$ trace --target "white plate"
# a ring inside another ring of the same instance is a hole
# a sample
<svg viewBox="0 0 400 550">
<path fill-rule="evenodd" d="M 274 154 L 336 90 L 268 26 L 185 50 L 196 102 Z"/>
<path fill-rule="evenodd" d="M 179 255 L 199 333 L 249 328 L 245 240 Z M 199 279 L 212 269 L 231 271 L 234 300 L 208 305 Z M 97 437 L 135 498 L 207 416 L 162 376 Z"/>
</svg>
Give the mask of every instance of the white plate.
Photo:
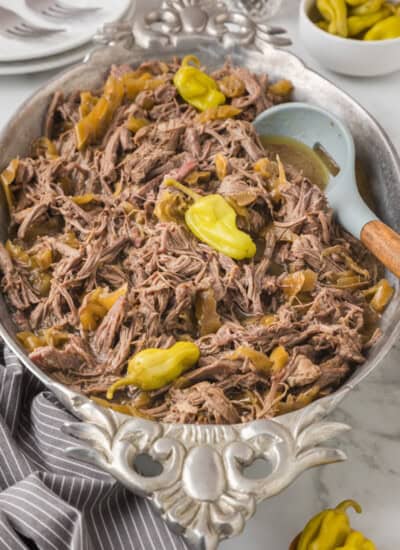
<svg viewBox="0 0 400 550">
<path fill-rule="evenodd" d="M 92 13 L 66 19 L 62 18 L 46 19 L 30 13 L 20 0 L 14 0 L 9 6 L 30 21 L 44 26 L 65 28 L 65 32 L 58 33 L 38 38 L 28 38 L 18 39 L 10 38 L 0 35 L 0 63 L 23 61 L 42 58 L 48 58 L 77 47 L 88 42 L 105 23 L 115 22 L 123 16 L 131 4 L 131 0 L 88 0 L 84 1 L 68 0 L 69 4 L 81 7 L 100 7 L 101 9 Z M 19 74 L 15 72 L 4 73 L 0 74 Z M 6 5 L 1 2 L 0 5 Z"/>
<path fill-rule="evenodd" d="M 94 43 L 88 43 L 65 53 L 53 56 L 46 57 L 36 60 L 7 63 L 0 63 L 0 76 L 7 75 L 14 75 L 35 73 L 62 67 L 81 61 L 94 47 Z"/>
</svg>

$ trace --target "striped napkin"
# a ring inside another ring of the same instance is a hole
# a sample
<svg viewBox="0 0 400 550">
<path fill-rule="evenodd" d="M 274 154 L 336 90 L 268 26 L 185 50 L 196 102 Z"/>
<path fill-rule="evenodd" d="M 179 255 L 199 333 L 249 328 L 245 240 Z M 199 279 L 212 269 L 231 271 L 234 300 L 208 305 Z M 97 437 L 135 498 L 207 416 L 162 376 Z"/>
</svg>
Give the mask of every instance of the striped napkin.
<svg viewBox="0 0 400 550">
<path fill-rule="evenodd" d="M 188 548 L 181 539 L 170 531 L 166 525 L 153 511 L 148 501 L 129 492 L 112 478 L 94 467 L 67 458 L 62 451 L 74 441 L 60 431 L 60 426 L 72 417 L 56 400 L 53 395 L 42 386 L 0 342 L 0 550 L 21 550 L 25 549 L 58 550 L 183 550 Z"/>
</svg>

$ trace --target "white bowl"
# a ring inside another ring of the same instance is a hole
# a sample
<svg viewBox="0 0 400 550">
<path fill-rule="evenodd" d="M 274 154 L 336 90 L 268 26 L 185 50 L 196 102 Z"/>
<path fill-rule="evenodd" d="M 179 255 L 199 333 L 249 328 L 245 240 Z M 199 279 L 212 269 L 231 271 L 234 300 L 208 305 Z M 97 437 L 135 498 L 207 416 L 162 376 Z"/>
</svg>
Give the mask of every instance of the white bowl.
<svg viewBox="0 0 400 550">
<path fill-rule="evenodd" d="M 354 76 L 374 76 L 386 74 L 400 70 L 400 38 L 377 41 L 365 41 L 339 37 L 322 30 L 310 19 L 309 12 L 315 4 L 315 0 L 301 0 L 299 22 L 301 38 L 309 53 L 325 67 L 338 73 Z"/>
</svg>

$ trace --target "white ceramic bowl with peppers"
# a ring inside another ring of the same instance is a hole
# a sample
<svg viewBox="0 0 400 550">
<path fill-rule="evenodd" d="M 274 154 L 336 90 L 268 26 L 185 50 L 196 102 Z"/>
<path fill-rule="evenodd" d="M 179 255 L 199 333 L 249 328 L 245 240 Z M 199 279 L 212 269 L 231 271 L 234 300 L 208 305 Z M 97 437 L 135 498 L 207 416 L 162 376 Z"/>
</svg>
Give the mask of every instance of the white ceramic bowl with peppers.
<svg viewBox="0 0 400 550">
<path fill-rule="evenodd" d="M 299 22 L 301 39 L 309 52 L 322 66 L 335 72 L 351 76 L 368 77 L 386 74 L 400 70 L 400 38 L 395 38 L 375 40 L 365 40 L 358 38 L 344 37 L 327 32 L 317 25 L 318 20 L 322 19 L 316 7 L 316 0 L 301 0 Z"/>
</svg>

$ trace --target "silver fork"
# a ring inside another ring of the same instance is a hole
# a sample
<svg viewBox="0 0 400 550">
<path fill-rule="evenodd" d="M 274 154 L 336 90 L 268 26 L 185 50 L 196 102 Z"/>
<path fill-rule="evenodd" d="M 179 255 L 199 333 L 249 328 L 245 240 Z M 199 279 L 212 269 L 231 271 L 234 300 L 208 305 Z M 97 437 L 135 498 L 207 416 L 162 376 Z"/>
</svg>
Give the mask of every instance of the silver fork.
<svg viewBox="0 0 400 550">
<path fill-rule="evenodd" d="M 103 9 L 99 7 L 80 7 L 69 5 L 60 0 L 25 0 L 28 7 L 33 10 L 49 18 L 65 18 L 85 15 Z"/>
<path fill-rule="evenodd" d="M 44 27 L 34 24 L 13 11 L 0 6 L 0 33 L 6 36 L 11 37 L 25 38 L 32 37 L 39 37 L 64 31 L 65 29 Z"/>
</svg>

